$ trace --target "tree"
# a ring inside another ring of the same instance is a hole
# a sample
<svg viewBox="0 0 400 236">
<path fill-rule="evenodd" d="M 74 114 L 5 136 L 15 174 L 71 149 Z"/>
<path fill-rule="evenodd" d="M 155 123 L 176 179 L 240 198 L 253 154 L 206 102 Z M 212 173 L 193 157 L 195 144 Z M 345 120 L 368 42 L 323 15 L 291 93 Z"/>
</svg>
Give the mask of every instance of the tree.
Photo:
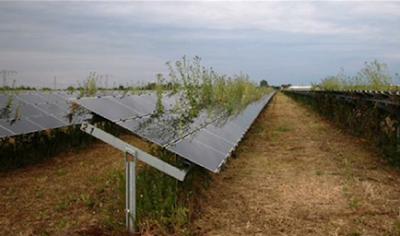
<svg viewBox="0 0 400 236">
<path fill-rule="evenodd" d="M 265 80 L 261 80 L 260 83 L 260 87 L 268 87 L 269 86 L 267 81 Z"/>
<path fill-rule="evenodd" d="M 283 84 L 282 83 L 281 88 L 285 89 L 290 87 L 293 85 L 289 83 L 290 84 Z"/>
</svg>

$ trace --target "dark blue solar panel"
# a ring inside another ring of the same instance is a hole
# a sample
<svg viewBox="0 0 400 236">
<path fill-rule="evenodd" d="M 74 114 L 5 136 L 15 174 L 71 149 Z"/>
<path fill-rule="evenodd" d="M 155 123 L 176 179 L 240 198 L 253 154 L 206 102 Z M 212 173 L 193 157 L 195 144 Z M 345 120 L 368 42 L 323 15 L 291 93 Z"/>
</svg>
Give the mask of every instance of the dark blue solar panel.
<svg viewBox="0 0 400 236">
<path fill-rule="evenodd" d="M 8 130 L 0 125 L 0 138 L 10 136 L 14 134 L 9 130 Z"/>
<path fill-rule="evenodd" d="M 43 130 L 43 127 L 39 127 L 41 126 L 35 124 L 27 119 L 20 119 L 22 120 L 8 121 L 0 120 L 0 125 L 5 128 L 11 131 L 15 134 L 23 134 L 27 133 L 36 132 L 40 130 Z"/>
<path fill-rule="evenodd" d="M 39 131 L 44 129 L 48 129 L 79 124 L 85 119 L 90 119 L 88 112 L 81 108 L 79 114 L 75 114 L 74 116 L 69 116 L 71 103 L 68 99 L 76 97 L 80 92 L 69 93 L 65 92 L 56 92 L 52 93 L 44 92 L 20 92 L 14 93 L 0 94 L 0 120 L 4 126 L 0 126 L 0 137 L 10 136 Z M 11 108 L 5 107 L 11 97 Z M 17 120 L 11 123 L 10 120 Z"/>
</svg>

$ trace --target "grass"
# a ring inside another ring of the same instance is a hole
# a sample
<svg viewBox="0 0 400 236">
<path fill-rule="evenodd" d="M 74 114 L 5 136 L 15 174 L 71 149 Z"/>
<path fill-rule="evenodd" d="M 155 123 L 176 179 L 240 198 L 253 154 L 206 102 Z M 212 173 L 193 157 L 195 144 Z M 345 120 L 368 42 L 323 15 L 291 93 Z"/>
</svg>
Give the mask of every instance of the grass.
<svg viewBox="0 0 400 236">
<path fill-rule="evenodd" d="M 248 75 L 243 73 L 236 74 L 231 77 L 219 74 L 211 68 L 207 68 L 201 65 L 201 58 L 195 56 L 192 61 L 183 56 L 182 60 L 179 60 L 174 63 L 166 62 L 169 70 L 169 77 L 167 78 L 161 74 L 157 74 L 156 93 L 158 97 L 155 117 L 163 122 L 163 114 L 166 112 L 160 102 L 163 95 L 162 88 L 168 92 L 174 94 L 179 94 L 179 98 L 176 99 L 176 103 L 173 109 L 168 111 L 173 113 L 177 116 L 171 121 L 171 116 L 164 117 L 169 123 L 173 122 L 174 126 L 177 127 L 180 133 L 203 111 L 207 112 L 210 119 L 216 118 L 221 119 L 238 113 L 244 109 L 250 103 L 258 100 L 272 90 L 266 87 L 259 87 L 257 83 L 251 81 Z"/>
<path fill-rule="evenodd" d="M 85 205 L 89 207 L 93 207 L 94 206 L 96 202 L 94 198 L 92 198 L 91 194 L 87 193 L 81 193 L 79 196 L 81 202 Z"/>
<path fill-rule="evenodd" d="M 323 171 L 322 170 L 318 170 L 315 172 L 317 176 L 319 176 L 323 175 Z"/>
<path fill-rule="evenodd" d="M 57 176 L 62 176 L 66 175 L 66 170 L 64 169 L 58 169 L 57 172 Z"/>
<path fill-rule="evenodd" d="M 399 84 L 400 78 L 397 74 L 396 78 L 392 78 L 390 74 L 386 63 L 381 63 L 377 60 L 370 62 L 365 62 L 364 68 L 360 70 L 356 76 L 352 77 L 346 77 L 343 67 L 340 71 L 336 76 L 329 76 L 321 80 L 320 84 L 314 84 L 312 89 L 329 90 L 381 90 L 379 91 L 397 90 L 400 88 L 399 85 L 392 85 L 395 84 Z"/>
<path fill-rule="evenodd" d="M 395 222 L 395 224 L 396 228 L 400 229 L 400 219 L 396 219 Z"/>
<path fill-rule="evenodd" d="M 277 129 L 278 132 L 286 132 L 290 131 L 290 128 L 286 127 L 288 126 L 283 125 L 281 127 L 280 125 Z"/>
<path fill-rule="evenodd" d="M 57 212 L 63 212 L 69 205 L 69 201 L 62 201 L 60 202 L 54 206 L 54 210 Z"/>
<path fill-rule="evenodd" d="M 360 199 L 356 196 L 352 198 L 349 204 L 351 208 L 356 208 L 360 206 Z"/>
<path fill-rule="evenodd" d="M 260 134 L 264 132 L 265 128 L 266 127 L 260 126 L 262 125 L 255 124 L 253 128 L 252 126 L 252 133 L 255 134 Z"/>
<path fill-rule="evenodd" d="M 347 236 L 361 236 L 361 233 L 356 229 L 351 229 L 349 233 L 348 232 Z"/>
</svg>

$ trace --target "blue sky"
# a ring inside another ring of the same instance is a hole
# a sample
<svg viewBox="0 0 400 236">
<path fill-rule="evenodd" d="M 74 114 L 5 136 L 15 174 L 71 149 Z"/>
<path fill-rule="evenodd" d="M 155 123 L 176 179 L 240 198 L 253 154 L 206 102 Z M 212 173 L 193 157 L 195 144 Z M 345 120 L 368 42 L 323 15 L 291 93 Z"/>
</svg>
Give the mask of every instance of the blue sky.
<svg viewBox="0 0 400 236">
<path fill-rule="evenodd" d="M 350 77 L 362 68 L 364 62 L 377 59 L 388 64 L 391 73 L 400 72 L 400 2 L 134 2 L 0 2 L 0 70 L 16 70 L 19 74 L 8 77 L 19 83 L 34 86 L 53 86 L 53 77 L 57 76 L 58 88 L 74 85 L 86 78 L 92 70 L 100 74 L 109 74 L 109 85 L 120 84 L 153 81 L 157 73 L 167 74 L 165 62 L 179 60 L 184 54 L 188 57 L 200 56 L 205 66 L 212 67 L 222 74 L 232 75 L 241 71 L 248 74 L 255 82 L 265 78 L 272 84 L 292 83 L 298 85 L 307 85 L 311 82 L 316 82 L 328 75 L 335 75 L 342 66 Z"/>
</svg>

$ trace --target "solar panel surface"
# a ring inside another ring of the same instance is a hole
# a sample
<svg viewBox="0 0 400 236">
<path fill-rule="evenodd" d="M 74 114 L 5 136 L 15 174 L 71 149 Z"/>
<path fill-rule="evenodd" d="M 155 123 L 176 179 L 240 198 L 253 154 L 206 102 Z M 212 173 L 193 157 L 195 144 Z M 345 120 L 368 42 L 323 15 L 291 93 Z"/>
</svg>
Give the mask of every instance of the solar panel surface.
<svg viewBox="0 0 400 236">
<path fill-rule="evenodd" d="M 250 104 L 239 114 L 234 116 L 225 118 L 221 117 L 211 118 L 203 113 L 182 129 L 176 121 L 174 115 L 167 112 L 160 118 L 153 118 L 149 115 L 154 112 L 157 99 L 154 94 L 150 95 L 138 95 L 120 98 L 113 97 L 91 98 L 87 98 L 75 100 L 75 102 L 99 116 L 103 117 L 136 134 L 171 151 L 188 160 L 213 172 L 218 172 L 221 166 L 237 145 L 261 111 L 272 97 L 274 93 L 273 91 L 261 100 Z M 173 107 L 177 97 L 164 96 L 162 100 L 167 109 Z M 140 104 L 136 107 L 134 104 Z"/>
<path fill-rule="evenodd" d="M 14 93 L 10 92 L 8 93 L 0 94 L 0 138 L 17 135 L 30 133 L 48 129 L 58 128 L 73 125 L 80 124 L 83 120 L 87 116 L 88 112 L 80 114 L 75 117 L 70 117 L 70 103 L 69 99 L 78 96 L 79 94 L 75 92 L 70 94 L 65 92 L 22 92 Z"/>
</svg>

